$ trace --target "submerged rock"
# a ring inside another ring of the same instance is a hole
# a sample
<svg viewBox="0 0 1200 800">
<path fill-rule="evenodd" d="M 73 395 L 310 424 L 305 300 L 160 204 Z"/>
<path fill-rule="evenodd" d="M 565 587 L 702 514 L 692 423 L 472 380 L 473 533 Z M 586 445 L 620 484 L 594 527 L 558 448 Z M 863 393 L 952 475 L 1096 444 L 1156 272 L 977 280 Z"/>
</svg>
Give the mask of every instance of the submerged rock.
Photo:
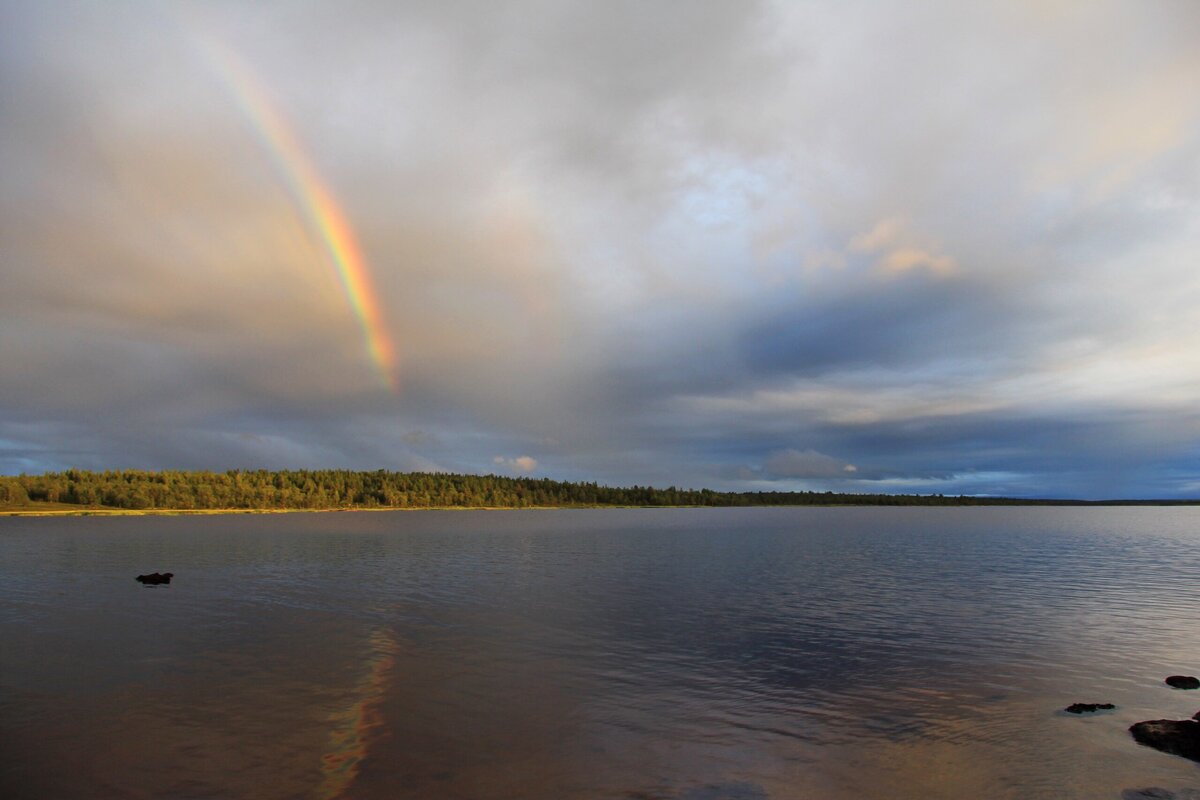
<svg viewBox="0 0 1200 800">
<path fill-rule="evenodd" d="M 1183 788 L 1173 791 L 1159 787 L 1150 787 L 1141 789 L 1126 789 L 1121 793 L 1122 800 L 1200 800 L 1200 790 L 1192 788 Z"/>
<path fill-rule="evenodd" d="M 1186 720 L 1158 720 L 1139 722 L 1130 727 L 1130 731 L 1134 739 L 1140 744 L 1155 748 L 1161 751 L 1191 759 L 1200 762 L 1200 721 L 1190 719 Z"/>
<path fill-rule="evenodd" d="M 136 576 L 137 581 L 147 585 L 169 584 L 173 576 L 173 573 L 160 573 L 157 572 L 149 574 Z"/>
<path fill-rule="evenodd" d="M 1111 710 L 1116 707 L 1110 703 L 1073 703 L 1064 709 L 1067 713 L 1077 714 L 1088 713 L 1103 710 Z"/>
<path fill-rule="evenodd" d="M 712 784 L 701 787 L 690 788 L 678 795 L 679 800 L 769 800 L 766 792 L 758 783 L 737 781 L 718 784 Z"/>
<path fill-rule="evenodd" d="M 1166 677 L 1165 682 L 1172 687 L 1178 689 L 1200 689 L 1200 679 L 1193 676 L 1184 676 L 1177 675 Z"/>
</svg>

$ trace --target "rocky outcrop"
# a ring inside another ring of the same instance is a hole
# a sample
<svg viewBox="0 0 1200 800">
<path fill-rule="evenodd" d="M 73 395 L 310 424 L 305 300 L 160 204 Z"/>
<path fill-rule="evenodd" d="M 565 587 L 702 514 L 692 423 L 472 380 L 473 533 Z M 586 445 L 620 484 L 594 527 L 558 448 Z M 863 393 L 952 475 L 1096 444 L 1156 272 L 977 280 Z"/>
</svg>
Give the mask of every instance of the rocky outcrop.
<svg viewBox="0 0 1200 800">
<path fill-rule="evenodd" d="M 1140 744 L 1155 748 L 1161 751 L 1191 759 L 1200 762 L 1200 721 L 1193 719 L 1185 720 L 1155 720 L 1136 723 L 1130 729 L 1133 738 Z"/>
<path fill-rule="evenodd" d="M 1170 686 L 1177 689 L 1183 689 L 1187 690 L 1194 689 L 1200 689 L 1200 679 L 1193 676 L 1188 676 L 1174 675 L 1166 678 L 1165 682 Z"/>
<path fill-rule="evenodd" d="M 1073 703 L 1064 709 L 1067 713 L 1078 714 L 1089 713 L 1104 710 L 1111 710 L 1116 707 L 1110 703 Z"/>
<path fill-rule="evenodd" d="M 173 576 L 173 573 L 160 573 L 157 572 L 149 574 L 136 576 L 137 581 L 145 585 L 150 585 L 169 584 Z"/>
</svg>

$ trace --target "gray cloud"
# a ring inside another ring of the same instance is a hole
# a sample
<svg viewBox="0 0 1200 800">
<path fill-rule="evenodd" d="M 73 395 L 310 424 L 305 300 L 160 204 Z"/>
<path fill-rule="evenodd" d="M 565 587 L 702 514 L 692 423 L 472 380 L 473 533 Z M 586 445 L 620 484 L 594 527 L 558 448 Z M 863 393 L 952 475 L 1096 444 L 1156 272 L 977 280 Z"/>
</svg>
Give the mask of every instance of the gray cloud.
<svg viewBox="0 0 1200 800">
<path fill-rule="evenodd" d="M 858 467 L 811 449 L 799 450 L 790 448 L 770 454 L 763 467 L 765 473 L 774 478 L 848 478 L 858 471 Z"/>
<path fill-rule="evenodd" d="M 336 466 L 494 470 L 496 453 L 535 459 L 539 475 L 623 483 L 1035 494 L 1180 496 L 1200 486 L 1200 303 L 1194 254 L 1200 251 L 1200 14 L 1192 3 L 1052 5 L 1030 1 L 974 4 L 696 3 L 337 4 L 0 4 L 0 472 L 83 466 Z M 397 354 L 397 393 L 381 383 L 340 279 L 236 83 L 213 59 L 222 47 L 235 53 L 267 94 L 358 235 Z"/>
</svg>

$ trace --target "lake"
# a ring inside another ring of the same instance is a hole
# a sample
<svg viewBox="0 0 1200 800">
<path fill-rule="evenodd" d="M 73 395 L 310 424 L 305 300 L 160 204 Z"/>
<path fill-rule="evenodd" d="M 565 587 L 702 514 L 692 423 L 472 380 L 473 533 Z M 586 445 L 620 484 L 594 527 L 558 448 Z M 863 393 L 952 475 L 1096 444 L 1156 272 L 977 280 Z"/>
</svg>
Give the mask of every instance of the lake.
<svg viewBox="0 0 1200 800">
<path fill-rule="evenodd" d="M 1200 787 L 1200 764 L 1135 745 L 1126 729 L 1137 720 L 1189 717 L 1200 708 L 1200 691 L 1171 690 L 1162 681 L 1169 674 L 1200 674 L 1200 508 L 810 508 L 376 512 L 185 517 L 0 518 L 0 795 L 15 798 L 624 798 L 628 800 L 761 800 L 765 798 L 1120 798 L 1125 789 Z M 1060 710 L 1073 702 L 1115 702 L 1117 710 L 1079 718 Z M 141 586 L 133 577 L 153 570 L 176 573 L 170 586 Z"/>
</svg>

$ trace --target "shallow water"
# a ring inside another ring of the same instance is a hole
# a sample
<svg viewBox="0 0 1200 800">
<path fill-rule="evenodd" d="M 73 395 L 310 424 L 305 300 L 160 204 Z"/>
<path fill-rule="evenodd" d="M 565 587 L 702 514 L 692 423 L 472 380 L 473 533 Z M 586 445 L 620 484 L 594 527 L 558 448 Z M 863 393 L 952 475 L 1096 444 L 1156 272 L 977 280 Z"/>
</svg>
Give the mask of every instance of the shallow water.
<svg viewBox="0 0 1200 800">
<path fill-rule="evenodd" d="M 0 797 L 486 798 L 656 798 L 754 800 L 765 798 L 1119 798 L 1125 788 L 1200 787 L 1200 765 L 1135 745 L 1126 730 L 1135 720 L 1192 716 L 1200 707 L 1200 692 L 1174 691 L 1161 682 L 1169 674 L 1200 674 L 1200 508 L 799 508 L 783 509 L 413 512 L 0 520 Z M 1078 718 L 1058 710 L 1075 701 L 1116 703 L 1114 711 Z M 175 572 L 171 586 L 142 587 L 133 576 L 154 570 Z"/>
</svg>

